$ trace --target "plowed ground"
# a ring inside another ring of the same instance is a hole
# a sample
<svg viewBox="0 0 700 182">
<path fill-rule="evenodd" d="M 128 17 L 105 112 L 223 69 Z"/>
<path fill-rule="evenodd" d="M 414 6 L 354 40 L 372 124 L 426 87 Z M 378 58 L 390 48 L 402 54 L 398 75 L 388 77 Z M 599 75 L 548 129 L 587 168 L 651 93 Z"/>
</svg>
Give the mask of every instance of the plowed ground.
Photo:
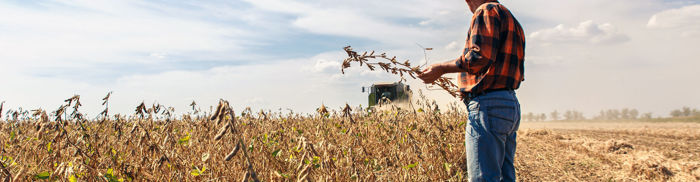
<svg viewBox="0 0 700 182">
<path fill-rule="evenodd" d="M 516 164 L 519 180 L 526 181 L 696 181 L 700 180 L 700 123 L 683 123 L 605 122 L 588 122 L 549 122 L 523 123 L 518 138 L 518 150 L 516 156 Z"/>
</svg>

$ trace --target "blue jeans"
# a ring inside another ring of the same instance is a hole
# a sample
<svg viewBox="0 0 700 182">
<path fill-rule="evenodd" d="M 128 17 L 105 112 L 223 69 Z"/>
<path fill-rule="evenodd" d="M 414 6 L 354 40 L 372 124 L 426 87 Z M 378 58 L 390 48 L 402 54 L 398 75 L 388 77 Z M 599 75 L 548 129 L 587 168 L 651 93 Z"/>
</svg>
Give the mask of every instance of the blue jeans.
<svg viewBox="0 0 700 182">
<path fill-rule="evenodd" d="M 515 169 L 513 164 L 516 147 L 516 137 L 520 122 L 520 105 L 514 91 L 495 91 L 478 96 L 469 101 L 464 101 L 468 109 L 468 117 L 469 121 L 466 127 L 465 141 L 466 145 L 467 170 L 470 181 L 474 182 L 489 181 L 515 181 Z"/>
</svg>

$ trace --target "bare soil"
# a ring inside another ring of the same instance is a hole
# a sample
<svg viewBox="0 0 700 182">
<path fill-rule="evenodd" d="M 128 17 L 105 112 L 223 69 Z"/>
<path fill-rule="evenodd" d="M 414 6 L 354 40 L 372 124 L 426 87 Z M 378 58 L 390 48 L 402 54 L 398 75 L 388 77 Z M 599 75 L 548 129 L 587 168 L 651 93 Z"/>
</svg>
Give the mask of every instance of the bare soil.
<svg viewBox="0 0 700 182">
<path fill-rule="evenodd" d="M 524 181 L 696 181 L 700 180 L 700 124 L 683 122 L 606 122 L 586 121 L 584 122 L 525 122 L 521 125 L 516 162 L 519 180 Z"/>
</svg>

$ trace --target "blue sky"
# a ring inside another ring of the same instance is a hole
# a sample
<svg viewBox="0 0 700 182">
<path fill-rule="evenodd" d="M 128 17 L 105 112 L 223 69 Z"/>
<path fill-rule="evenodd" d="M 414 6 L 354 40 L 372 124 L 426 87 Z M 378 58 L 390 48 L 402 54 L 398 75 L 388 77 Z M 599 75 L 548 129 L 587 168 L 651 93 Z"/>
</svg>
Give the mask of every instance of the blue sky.
<svg viewBox="0 0 700 182">
<path fill-rule="evenodd" d="M 418 63 L 424 63 L 422 52 L 416 43 L 436 49 L 428 54 L 431 62 L 442 61 L 457 57 L 464 41 L 471 14 L 463 1 L 388 0 L 384 1 L 294 0 L 190 1 L 137 1 L 51 0 L 46 1 L 0 1 L 0 61 L 2 65 L 0 96 L 11 107 L 56 109 L 63 99 L 78 93 L 83 96 L 85 111 L 92 116 L 99 111 L 99 99 L 109 91 L 114 91 L 112 112 L 130 113 L 140 101 L 157 102 L 175 107 L 178 111 L 186 112 L 187 105 L 194 99 L 202 105 L 212 105 L 220 98 L 225 98 L 241 109 L 246 106 L 269 109 L 286 108 L 307 112 L 323 103 L 338 108 L 347 102 L 353 105 L 366 104 L 366 97 L 359 89 L 376 81 L 397 81 L 396 77 L 354 68 L 346 75 L 340 75 L 339 67 L 344 55 L 342 47 L 352 45 L 359 50 L 378 50 Z M 577 109 L 592 115 L 601 109 L 631 107 L 661 115 L 681 106 L 700 107 L 700 86 L 691 83 L 699 81 L 697 43 L 700 39 L 700 0 L 574 0 L 568 1 L 546 0 L 519 1 L 503 0 L 525 27 L 528 45 L 526 53 L 526 81 L 518 92 L 525 112 Z M 428 96 L 444 104 L 456 101 L 443 92 L 428 92 Z M 425 88 L 420 82 L 410 81 L 414 88 Z"/>
</svg>

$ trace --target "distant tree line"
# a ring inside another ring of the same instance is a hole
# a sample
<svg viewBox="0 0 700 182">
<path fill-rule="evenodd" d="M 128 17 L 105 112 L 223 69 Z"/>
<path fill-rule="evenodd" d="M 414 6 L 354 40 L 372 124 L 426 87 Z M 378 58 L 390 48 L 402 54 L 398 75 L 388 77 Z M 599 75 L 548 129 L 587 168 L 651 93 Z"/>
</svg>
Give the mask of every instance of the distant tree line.
<svg viewBox="0 0 700 182">
<path fill-rule="evenodd" d="M 615 109 L 601 110 L 598 115 L 597 115 L 589 119 L 596 120 L 635 120 L 639 119 L 644 120 L 648 120 L 653 119 L 653 114 L 650 112 L 645 113 L 641 113 L 636 109 L 624 108 L 622 109 Z M 530 112 L 522 115 L 522 121 L 558 121 L 562 120 L 564 121 L 587 120 L 583 113 L 576 110 L 568 110 L 564 112 L 560 112 L 556 110 L 549 113 L 534 113 Z M 670 116 L 674 118 L 683 117 L 700 117 L 700 110 L 694 109 L 687 107 L 682 108 L 671 111 Z"/>
<path fill-rule="evenodd" d="M 562 113 L 556 110 L 548 114 L 543 113 L 539 113 L 537 114 L 531 112 L 526 114 L 522 116 L 522 120 L 525 121 L 544 121 L 555 120 L 553 121 L 560 120 L 586 120 L 586 118 L 583 113 L 576 110 L 568 110 Z"/>
<path fill-rule="evenodd" d="M 626 120 L 645 119 L 649 119 L 653 116 L 651 115 L 653 114 L 649 113 L 642 114 L 641 118 L 640 119 L 640 114 L 638 110 L 634 109 L 625 108 L 619 110 L 617 109 L 601 110 L 597 116 L 592 119 L 599 120 Z"/>
<path fill-rule="evenodd" d="M 524 121 L 546 121 L 547 119 L 547 115 L 543 113 L 537 114 L 530 112 L 524 115 L 523 115 L 521 119 Z"/>
<path fill-rule="evenodd" d="M 696 109 L 692 109 L 688 107 L 682 107 L 684 108 L 674 110 L 670 112 L 671 117 L 687 117 L 696 116 L 700 116 L 700 111 Z"/>
</svg>

